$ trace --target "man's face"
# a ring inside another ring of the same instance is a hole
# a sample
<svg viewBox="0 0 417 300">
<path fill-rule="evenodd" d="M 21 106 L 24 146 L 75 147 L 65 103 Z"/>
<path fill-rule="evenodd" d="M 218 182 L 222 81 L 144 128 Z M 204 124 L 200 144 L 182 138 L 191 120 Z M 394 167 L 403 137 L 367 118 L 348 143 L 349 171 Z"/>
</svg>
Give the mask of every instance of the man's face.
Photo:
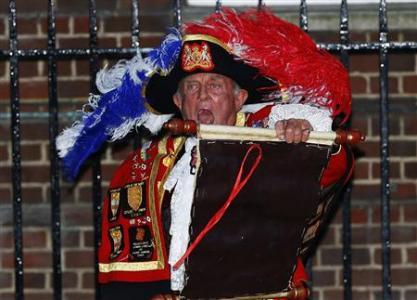
<svg viewBox="0 0 417 300">
<path fill-rule="evenodd" d="M 185 77 L 180 83 L 178 92 L 173 97 L 174 102 L 181 112 L 184 119 L 193 120 L 203 124 L 235 125 L 236 117 L 236 113 L 240 110 L 248 95 L 246 90 L 240 89 L 237 86 L 231 79 L 222 75 L 211 73 L 200 73 Z"/>
</svg>

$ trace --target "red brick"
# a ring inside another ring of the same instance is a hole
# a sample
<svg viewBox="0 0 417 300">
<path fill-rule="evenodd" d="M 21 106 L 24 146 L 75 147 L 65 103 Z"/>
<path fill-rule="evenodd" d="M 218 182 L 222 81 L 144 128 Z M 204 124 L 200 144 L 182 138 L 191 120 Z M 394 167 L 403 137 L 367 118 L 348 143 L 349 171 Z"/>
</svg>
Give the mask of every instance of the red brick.
<svg viewBox="0 0 417 300">
<path fill-rule="evenodd" d="M 393 162 L 391 161 L 389 165 L 390 167 L 390 178 L 399 178 L 401 177 L 400 170 L 400 163 L 398 162 Z M 372 163 L 372 178 L 380 178 L 381 169 L 379 161 L 374 163 Z"/>
<path fill-rule="evenodd" d="M 88 48 L 89 46 L 89 40 L 87 37 L 83 38 L 79 37 L 64 37 L 60 36 L 62 37 L 58 37 L 58 46 L 61 48 Z"/>
<path fill-rule="evenodd" d="M 72 74 L 71 67 L 71 61 L 69 60 L 61 60 L 57 62 L 57 71 L 58 77 L 61 76 L 69 76 Z"/>
<path fill-rule="evenodd" d="M 359 300 L 367 300 L 371 299 L 371 292 L 369 291 L 358 291 L 353 289 L 352 294 L 352 299 Z M 335 297 L 334 299 L 336 299 Z"/>
<path fill-rule="evenodd" d="M 417 205 L 415 204 L 408 204 L 410 205 L 405 205 L 403 206 L 404 220 L 406 222 L 415 222 L 417 219 Z"/>
<path fill-rule="evenodd" d="M 363 77 L 355 76 L 351 76 L 350 78 L 350 82 L 351 86 L 352 94 L 362 94 L 366 93 L 367 83 L 365 78 Z"/>
<path fill-rule="evenodd" d="M 398 41 L 399 39 L 399 31 L 394 31 L 390 30 L 388 36 L 388 40 L 391 41 Z M 370 37 L 372 42 L 373 41 L 379 41 L 379 32 L 373 31 L 375 32 L 371 32 Z"/>
<path fill-rule="evenodd" d="M 361 286 L 381 286 L 381 280 L 382 276 L 380 270 L 372 269 L 361 269 L 359 270 L 356 269 L 352 270 L 352 285 L 356 287 Z"/>
<path fill-rule="evenodd" d="M 350 33 L 350 38 L 351 42 L 367 42 L 367 37 L 366 33 L 363 32 L 353 31 L 351 32 Z"/>
<path fill-rule="evenodd" d="M 366 135 L 368 135 L 368 121 L 366 116 L 358 113 L 352 115 L 352 119 L 351 122 L 352 122 L 351 127 L 352 129 L 356 129 L 359 130 Z"/>
<path fill-rule="evenodd" d="M 314 286 L 321 286 L 319 287 L 328 286 L 335 286 L 336 280 L 336 272 L 333 270 L 316 270 L 313 275 L 314 279 Z"/>
<path fill-rule="evenodd" d="M 363 224 L 368 222 L 368 211 L 367 207 L 355 207 L 351 208 L 351 222 L 354 224 Z"/>
<path fill-rule="evenodd" d="M 417 162 L 406 162 L 404 163 L 405 171 L 405 177 L 408 178 L 417 179 Z"/>
<path fill-rule="evenodd" d="M 389 93 L 398 93 L 398 87 L 399 83 L 398 78 L 394 77 L 389 77 L 388 82 L 388 89 Z M 379 93 L 380 91 L 380 81 L 379 77 L 372 77 L 370 82 L 371 88 L 371 93 Z"/>
<path fill-rule="evenodd" d="M 334 288 L 332 289 L 325 289 L 323 292 L 323 298 L 315 297 L 314 299 L 332 300 L 339 299 L 343 299 L 343 292 L 342 288 Z"/>
<path fill-rule="evenodd" d="M 41 268 L 50 268 L 52 264 L 52 257 L 51 253 L 38 251 L 32 252 L 24 251 L 23 259 L 24 269 Z M 14 253 L 3 253 L 1 259 L 3 268 L 14 268 Z"/>
<path fill-rule="evenodd" d="M 400 210 L 398 206 L 391 205 L 390 210 L 390 221 L 393 223 L 398 223 L 400 219 Z M 381 213 L 380 206 L 376 206 L 372 207 L 372 222 L 378 224 L 380 223 L 381 217 Z"/>
<path fill-rule="evenodd" d="M 405 116 L 403 117 L 404 123 L 404 134 L 409 135 L 416 135 L 417 133 L 417 118 L 414 114 L 413 116 Z"/>
<path fill-rule="evenodd" d="M 417 248 L 407 248 L 407 258 L 406 263 L 417 264 Z"/>
<path fill-rule="evenodd" d="M 354 170 L 354 178 L 357 179 L 369 179 L 369 162 L 359 161 L 357 162 L 356 162 Z"/>
<path fill-rule="evenodd" d="M 74 187 L 72 186 L 73 187 L 66 185 L 61 185 L 60 196 L 60 202 L 63 203 L 74 203 L 76 202 L 76 198 L 74 192 Z M 48 204 L 51 200 L 51 190 L 49 186 L 47 189 L 46 202 L 48 202 Z"/>
<path fill-rule="evenodd" d="M 22 140 L 48 140 L 49 138 L 49 127 L 47 123 L 33 122 L 23 122 L 21 128 Z"/>
<path fill-rule="evenodd" d="M 57 15 L 59 16 L 56 16 L 55 24 L 56 32 L 57 34 L 64 33 L 66 34 L 69 33 L 69 17 L 61 15 Z M 42 33 L 47 34 L 48 32 L 48 22 L 47 18 L 42 18 L 41 21 L 41 29 Z"/>
<path fill-rule="evenodd" d="M 20 82 L 20 94 L 21 98 L 34 99 L 44 99 L 48 98 L 48 85 L 46 81 L 47 80 L 43 81 L 32 81 Z"/>
<path fill-rule="evenodd" d="M 415 30 L 408 30 L 404 29 L 403 31 L 402 29 L 403 35 L 404 42 L 405 41 L 413 41 L 417 40 L 417 31 Z"/>
<path fill-rule="evenodd" d="M 87 60 L 77 60 L 76 63 L 76 74 L 79 75 L 89 75 L 90 73 L 89 65 L 89 61 Z"/>
<path fill-rule="evenodd" d="M 375 200 L 375 201 L 379 199 L 380 191 L 380 186 L 375 184 L 371 185 L 359 184 L 354 182 L 354 186 L 352 190 L 352 192 L 351 199 L 356 200 Z"/>
<path fill-rule="evenodd" d="M 72 250 L 70 251 L 66 251 L 64 255 L 64 264 L 66 268 L 92 268 L 94 264 L 94 251 L 92 250 Z"/>
<path fill-rule="evenodd" d="M 7 230 L 7 231 L 3 229 L 3 230 L 0 231 L 0 249 L 11 248 L 13 247 L 13 234 L 11 230 Z"/>
<path fill-rule="evenodd" d="M 0 167 L 0 183 L 8 183 L 10 182 L 11 174 L 11 168 L 9 167 Z"/>
<path fill-rule="evenodd" d="M 391 226 L 391 239 L 392 243 L 410 243 L 411 241 L 415 241 L 417 238 L 417 229 L 416 227 L 404 226 Z"/>
<path fill-rule="evenodd" d="M 37 27 L 38 19 L 36 18 L 26 18 L 28 17 L 22 18 L 23 17 L 18 17 L 17 20 L 17 31 L 18 35 L 25 34 L 36 34 L 37 32 Z"/>
<path fill-rule="evenodd" d="M 336 239 L 335 228 L 331 226 L 328 226 L 325 230 L 322 237 L 320 239 L 320 244 L 327 245 L 333 245 L 336 243 Z"/>
<path fill-rule="evenodd" d="M 37 292 L 25 292 L 25 299 L 32 300 L 51 300 L 53 299 L 53 295 L 52 292 L 45 292 L 41 293 Z"/>
<path fill-rule="evenodd" d="M 321 254 L 321 265 L 326 266 L 342 265 L 342 249 L 338 247 L 334 247 L 336 248 L 324 248 L 320 250 Z"/>
<path fill-rule="evenodd" d="M 380 244 L 380 237 L 381 236 L 379 227 L 355 227 L 353 228 L 352 229 L 352 245 Z"/>
<path fill-rule="evenodd" d="M 95 298 L 94 293 L 90 292 L 83 293 L 79 292 L 66 292 L 65 295 L 65 299 L 70 300 L 94 300 Z"/>
<path fill-rule="evenodd" d="M 22 181 L 25 182 L 39 182 L 41 183 L 49 181 L 49 167 L 46 165 L 42 166 L 23 166 L 22 169 Z"/>
<path fill-rule="evenodd" d="M 5 29 L 5 24 L 6 18 L 2 18 L 4 19 L 0 19 L 0 35 L 4 35 L 6 34 Z"/>
<path fill-rule="evenodd" d="M 69 248 L 79 248 L 80 246 L 80 231 L 78 230 L 62 230 L 61 235 L 61 239 L 62 247 Z"/>
<path fill-rule="evenodd" d="M 84 243 L 83 243 L 85 247 L 94 247 L 94 232 L 89 230 L 90 231 L 84 231 L 83 233 L 83 237 Z"/>
<path fill-rule="evenodd" d="M 77 33 L 88 33 L 89 31 L 89 21 L 88 17 L 84 16 L 77 16 L 75 17 L 74 18 L 74 32 Z"/>
<path fill-rule="evenodd" d="M 65 271 L 63 274 L 62 283 L 64 288 L 73 288 L 77 287 L 78 277 L 77 273 L 73 272 Z M 51 287 L 52 285 L 52 280 L 51 282 Z"/>
<path fill-rule="evenodd" d="M 88 97 L 89 93 L 90 86 L 88 85 L 90 84 L 88 80 L 84 81 L 78 80 L 65 81 L 61 80 L 58 83 L 58 93 L 59 97 L 69 97 L 67 98 L 76 97 L 81 97 L 85 98 Z"/>
<path fill-rule="evenodd" d="M 103 48 L 114 48 L 118 47 L 117 43 L 117 39 L 112 37 L 100 37 L 98 40 L 98 47 Z"/>
<path fill-rule="evenodd" d="M 0 161 L 5 162 L 9 160 L 9 154 L 8 147 L 5 145 L 0 145 Z"/>
<path fill-rule="evenodd" d="M 84 273 L 82 276 L 82 288 L 89 289 L 93 289 L 95 285 L 95 274 L 91 272 L 87 272 L 89 273 Z"/>
<path fill-rule="evenodd" d="M 91 203 L 92 195 L 92 188 L 90 187 L 81 187 L 79 190 L 78 194 L 79 196 L 79 202 Z"/>
<path fill-rule="evenodd" d="M 401 249 L 397 248 L 393 248 L 389 249 L 391 250 L 390 256 L 391 264 L 402 264 L 402 253 Z M 382 263 L 382 252 L 380 248 L 376 248 L 374 252 L 374 260 L 375 264 L 381 265 Z"/>
<path fill-rule="evenodd" d="M 1 99 L 5 100 L 10 101 L 10 87 L 9 83 L 1 82 L 0 83 L 0 99 Z"/>
<path fill-rule="evenodd" d="M 403 79 L 403 89 L 405 93 L 417 93 L 417 75 L 411 75 L 409 76 L 404 76 Z"/>
<path fill-rule="evenodd" d="M 34 14 L 36 13 L 40 14 L 41 13 L 45 13 L 47 10 L 47 2 L 41 2 L 34 0 L 27 0 L 25 1 L 16 1 L 16 11 L 20 14 L 26 13 L 30 13 Z"/>
<path fill-rule="evenodd" d="M 107 165 L 102 165 L 102 179 L 105 181 L 110 181 L 112 178 L 114 174 L 114 172 L 118 166 L 118 164 L 113 164 L 109 165 L 105 164 Z"/>
<path fill-rule="evenodd" d="M 6 188 L 0 188 L 0 204 L 7 204 L 11 203 L 11 192 L 9 187 L 4 187 Z"/>
<path fill-rule="evenodd" d="M 0 299 L 5 300 L 14 300 L 15 298 L 15 294 L 13 293 L 4 292 L 0 292 Z M 26 294 L 25 297 L 27 296 Z M 1 1 L 0 3 L 1 5 Z"/>
<path fill-rule="evenodd" d="M 163 39 L 163 35 L 162 35 L 154 34 L 156 35 L 148 36 L 140 36 L 140 47 L 144 47 L 142 48 L 149 47 L 155 47 L 159 45 Z M 121 42 L 121 46 L 124 47 L 131 47 L 132 45 L 131 37 L 122 37 Z"/>
<path fill-rule="evenodd" d="M 398 115 L 390 114 L 389 117 L 389 126 L 390 134 L 392 135 L 396 135 L 400 134 L 400 119 Z M 373 117 L 372 119 L 371 117 L 372 125 L 372 131 L 374 136 L 379 136 L 380 134 L 380 118 L 378 117 Z"/>
<path fill-rule="evenodd" d="M 417 299 L 417 290 L 406 290 L 405 293 L 405 298 L 403 299 L 408 300 L 412 300 Z"/>
<path fill-rule="evenodd" d="M 399 268 L 393 267 L 391 271 L 392 284 L 396 286 L 407 285 L 416 285 L 417 283 L 417 268 L 413 267 L 414 268 L 404 268 L 406 267 Z"/>
<path fill-rule="evenodd" d="M 114 16 L 107 18 L 103 19 L 104 27 L 104 32 L 112 32 L 116 33 L 125 32 L 130 32 L 131 25 L 131 21 L 130 17 L 124 16 Z"/>
<path fill-rule="evenodd" d="M 12 273 L 6 272 L 0 272 L 0 288 L 11 288 L 12 286 Z M 0 296 L 1 300 L 2 299 L 1 297 L 1 293 Z"/>
<path fill-rule="evenodd" d="M 414 183 L 395 183 L 397 184 L 392 184 L 391 194 L 391 198 L 394 199 L 415 199 L 417 193 L 416 192 L 416 184 Z"/>
<path fill-rule="evenodd" d="M 40 187 L 23 187 L 22 190 L 22 195 L 25 204 L 29 204 L 42 203 L 44 199 L 43 200 L 42 188 Z"/>
<path fill-rule="evenodd" d="M 0 62 L 0 77 L 4 77 L 6 73 L 6 67 L 8 71 L 8 69 L 7 66 L 5 62 Z M 1 25 L 1 21 L 0 23 Z"/>
<path fill-rule="evenodd" d="M 25 231 L 23 235 L 23 244 L 25 248 L 46 248 L 47 242 L 47 236 L 45 231 Z"/>
<path fill-rule="evenodd" d="M 391 299 L 394 300 L 402 300 L 402 299 L 400 291 L 393 289 L 392 288 L 391 295 Z M 382 299 L 384 298 L 382 292 L 380 291 L 374 291 L 373 294 L 374 294 L 374 298 L 372 299 Z"/>
<path fill-rule="evenodd" d="M 47 49 L 47 38 L 45 37 L 39 38 L 41 37 L 34 37 L 33 36 L 29 37 L 19 38 L 18 43 L 19 50 L 20 49 L 24 50 L 33 49 Z"/>
<path fill-rule="evenodd" d="M 63 226 L 77 226 L 92 225 L 92 210 L 91 205 L 87 206 L 88 205 L 76 205 L 78 206 L 71 205 L 73 206 L 69 206 L 61 207 L 62 223 Z"/>
<path fill-rule="evenodd" d="M 415 61 L 416 61 L 415 57 L 416 57 L 414 53 L 391 53 L 388 58 L 389 60 L 389 70 L 392 71 L 415 71 Z"/>
<path fill-rule="evenodd" d="M 40 289 L 44 289 L 45 287 L 45 274 L 41 273 L 31 273 L 25 272 L 24 277 L 24 287 L 27 288 Z"/>
<path fill-rule="evenodd" d="M 416 142 L 414 141 L 394 141 L 390 142 L 390 155 L 393 156 L 398 156 L 402 157 L 407 156 L 416 156 Z"/>
<path fill-rule="evenodd" d="M 41 145 L 39 144 L 32 144 L 28 145 L 21 145 L 21 149 L 22 161 L 37 161 L 41 160 Z"/>
<path fill-rule="evenodd" d="M 362 157 L 368 157 L 366 158 L 375 157 L 379 157 L 380 150 L 380 146 L 378 141 L 366 141 L 366 142 L 359 144 L 357 147 L 360 153 L 363 153 Z"/>
<path fill-rule="evenodd" d="M 35 77 L 39 75 L 38 72 L 38 62 L 36 61 L 21 61 L 19 67 L 19 73 L 20 77 Z"/>
<path fill-rule="evenodd" d="M 379 58 L 378 54 L 355 54 L 350 56 L 350 71 L 371 72 L 375 72 L 379 70 Z"/>
</svg>

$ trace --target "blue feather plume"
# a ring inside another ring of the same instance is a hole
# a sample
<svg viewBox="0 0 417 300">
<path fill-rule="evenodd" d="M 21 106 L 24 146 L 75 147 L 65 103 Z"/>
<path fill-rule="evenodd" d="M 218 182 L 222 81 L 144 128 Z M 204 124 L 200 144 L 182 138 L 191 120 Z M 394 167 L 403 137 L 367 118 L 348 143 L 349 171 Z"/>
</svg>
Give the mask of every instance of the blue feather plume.
<svg viewBox="0 0 417 300">
<path fill-rule="evenodd" d="M 75 123 L 72 128 L 67 129 L 57 138 L 57 147 L 63 162 L 63 167 L 64 175 L 67 179 L 74 180 L 83 164 L 88 157 L 99 150 L 104 142 L 111 138 L 114 133 L 118 131 L 117 138 L 123 138 L 128 132 L 132 128 L 136 125 L 143 123 L 146 116 L 147 110 L 145 106 L 146 100 L 142 95 L 142 90 L 144 85 L 149 80 L 149 76 L 155 72 L 169 72 L 177 61 L 181 46 L 181 37 L 179 31 L 174 29 L 169 32 L 159 48 L 153 49 L 144 60 L 135 58 L 125 64 L 125 70 L 120 85 L 113 89 L 103 94 L 98 101 L 94 111 L 85 114 L 81 121 Z"/>
</svg>

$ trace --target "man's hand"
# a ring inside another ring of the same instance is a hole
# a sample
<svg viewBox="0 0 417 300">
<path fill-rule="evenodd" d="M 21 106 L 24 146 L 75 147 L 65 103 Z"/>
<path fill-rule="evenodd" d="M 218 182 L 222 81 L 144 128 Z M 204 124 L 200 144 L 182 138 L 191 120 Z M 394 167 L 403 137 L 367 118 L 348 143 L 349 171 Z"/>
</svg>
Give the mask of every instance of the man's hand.
<svg viewBox="0 0 417 300">
<path fill-rule="evenodd" d="M 286 120 L 282 120 L 275 123 L 275 128 L 277 137 L 284 140 L 288 143 L 294 143 L 296 144 L 300 142 L 306 142 L 309 137 L 309 133 L 313 128 L 309 122 L 304 119 L 290 119 Z"/>
</svg>

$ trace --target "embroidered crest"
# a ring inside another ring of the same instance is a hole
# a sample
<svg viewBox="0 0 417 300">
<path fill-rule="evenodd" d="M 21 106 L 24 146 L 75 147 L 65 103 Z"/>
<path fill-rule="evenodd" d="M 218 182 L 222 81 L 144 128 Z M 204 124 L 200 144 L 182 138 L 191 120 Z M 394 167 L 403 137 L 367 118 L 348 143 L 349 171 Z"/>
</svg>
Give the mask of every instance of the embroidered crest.
<svg viewBox="0 0 417 300">
<path fill-rule="evenodd" d="M 205 71 L 209 71 L 213 69 L 214 65 L 211 54 L 210 49 L 207 43 L 204 40 L 201 44 L 197 43 L 189 43 L 185 44 L 183 50 L 181 60 L 182 66 L 182 70 L 190 72 L 196 69 L 201 69 Z"/>
<path fill-rule="evenodd" d="M 130 253 L 129 257 L 131 261 L 147 261 L 151 259 L 154 251 L 154 245 L 149 226 L 145 226 L 133 227 L 129 228 Z"/>
<path fill-rule="evenodd" d="M 133 183 L 126 185 L 123 190 L 122 196 L 121 205 L 123 209 L 122 212 L 123 216 L 130 219 L 144 215 L 146 210 L 146 196 L 145 181 L 140 181 L 142 182 Z"/>
<path fill-rule="evenodd" d="M 117 218 L 118 213 L 120 205 L 120 188 L 116 189 L 113 189 L 109 191 L 109 197 L 110 201 L 109 202 L 110 206 L 109 215 L 109 221 L 115 221 Z"/>
<path fill-rule="evenodd" d="M 142 202 L 142 185 L 133 185 L 135 186 L 128 187 L 127 190 L 127 197 L 129 206 L 135 211 L 137 211 L 139 208 Z"/>
<path fill-rule="evenodd" d="M 110 255 L 110 259 L 113 259 L 117 257 L 122 251 L 124 247 L 122 227 L 121 226 L 117 226 L 109 229 L 109 234 L 111 239 L 112 249 Z"/>
</svg>

